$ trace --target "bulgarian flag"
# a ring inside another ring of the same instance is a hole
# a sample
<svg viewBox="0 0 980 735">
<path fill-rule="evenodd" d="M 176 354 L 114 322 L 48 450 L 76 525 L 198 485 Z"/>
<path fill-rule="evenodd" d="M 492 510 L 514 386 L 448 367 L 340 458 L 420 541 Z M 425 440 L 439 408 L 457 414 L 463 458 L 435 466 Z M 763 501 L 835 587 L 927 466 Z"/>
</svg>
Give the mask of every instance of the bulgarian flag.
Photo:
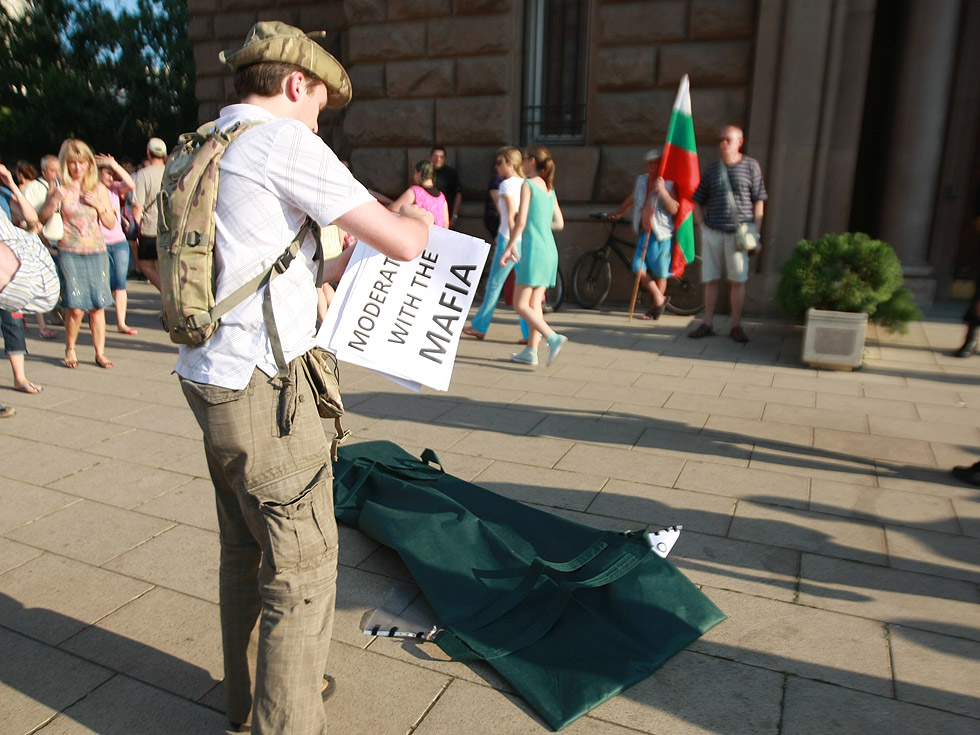
<svg viewBox="0 0 980 735">
<path fill-rule="evenodd" d="M 674 195 L 680 206 L 674 218 L 674 243 L 671 256 L 671 272 L 674 277 L 681 277 L 687 264 L 693 260 L 695 253 L 695 245 L 693 223 L 693 204 L 692 197 L 700 182 L 700 176 L 692 114 L 692 109 L 688 77 L 685 73 L 681 80 L 673 108 L 666 141 L 660 166 L 659 175 L 668 181 L 673 181 L 675 185 Z"/>
</svg>

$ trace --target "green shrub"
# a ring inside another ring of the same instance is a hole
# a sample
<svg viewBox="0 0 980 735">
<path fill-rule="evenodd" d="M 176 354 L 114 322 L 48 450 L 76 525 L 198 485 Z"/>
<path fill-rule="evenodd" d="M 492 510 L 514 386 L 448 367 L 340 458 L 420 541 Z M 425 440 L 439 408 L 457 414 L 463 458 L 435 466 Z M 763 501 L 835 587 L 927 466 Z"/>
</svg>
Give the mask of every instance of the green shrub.
<svg viewBox="0 0 980 735">
<path fill-rule="evenodd" d="M 921 313 L 914 303 L 911 292 L 901 287 L 903 282 L 901 265 L 891 246 L 862 233 L 826 234 L 817 241 L 801 240 L 790 258 L 784 265 L 775 298 L 783 310 L 792 317 L 802 320 L 808 308 L 849 312 L 867 312 L 870 320 L 892 331 L 908 332 L 908 322 L 920 319 Z"/>
</svg>

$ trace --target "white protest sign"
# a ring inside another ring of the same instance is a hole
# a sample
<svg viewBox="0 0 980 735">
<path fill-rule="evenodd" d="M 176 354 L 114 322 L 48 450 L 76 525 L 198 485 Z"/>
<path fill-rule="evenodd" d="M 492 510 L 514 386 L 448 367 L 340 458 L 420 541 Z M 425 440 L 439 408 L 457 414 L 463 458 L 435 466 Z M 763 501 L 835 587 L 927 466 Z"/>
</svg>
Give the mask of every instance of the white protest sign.
<svg viewBox="0 0 980 735">
<path fill-rule="evenodd" d="M 448 390 L 460 335 L 476 290 L 490 246 L 482 240 L 443 228 L 433 227 L 425 251 L 413 261 L 403 262 L 392 260 L 361 240 L 357 246 L 317 336 L 317 343 L 335 353 L 339 359 L 372 369 L 416 391 L 422 384 L 440 390 Z"/>
</svg>

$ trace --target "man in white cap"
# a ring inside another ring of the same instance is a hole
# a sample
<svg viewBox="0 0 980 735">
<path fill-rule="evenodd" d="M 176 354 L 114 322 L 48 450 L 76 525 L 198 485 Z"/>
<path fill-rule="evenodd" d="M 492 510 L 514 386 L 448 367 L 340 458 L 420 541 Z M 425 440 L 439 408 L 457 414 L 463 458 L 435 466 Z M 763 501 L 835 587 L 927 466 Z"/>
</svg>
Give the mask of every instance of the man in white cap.
<svg viewBox="0 0 980 735">
<path fill-rule="evenodd" d="M 679 202 L 672 197 L 675 183 L 666 181 L 658 175 L 663 150 L 654 147 L 645 154 L 646 173 L 639 175 L 636 180 L 634 190 L 611 217 L 617 220 L 632 208 L 632 224 L 638 238 L 632 269 L 634 273 L 640 272 L 642 285 L 651 295 L 651 307 L 640 319 L 660 319 L 670 298 L 666 296 L 667 279 L 670 274 L 671 247 L 674 225 L 673 218 L 679 208 Z"/>
<path fill-rule="evenodd" d="M 331 692 L 324 675 L 333 622 L 338 544 L 333 506 L 331 449 L 301 364 L 303 354 L 313 347 L 318 306 L 313 237 L 308 235 L 293 264 L 273 281 L 225 315 L 214 335 L 200 346 L 181 346 L 176 368 L 186 398 L 203 432 L 207 459 L 216 494 L 221 544 L 220 598 L 227 715 L 233 727 L 246 728 L 257 734 L 321 735 L 327 726 L 322 697 Z M 320 112 L 345 106 L 352 97 L 349 79 L 342 65 L 301 30 L 272 20 L 254 25 L 241 48 L 223 52 L 218 57 L 235 71 L 235 89 L 242 102 L 222 109 L 216 123 L 223 131 L 241 121 L 260 122 L 235 138 L 220 161 L 215 221 L 216 225 L 217 302 L 272 264 L 310 216 L 322 227 L 334 224 L 394 259 L 409 261 L 424 251 L 433 216 L 410 204 L 396 216 L 375 200 L 316 134 Z M 270 290 L 272 308 L 288 370 L 288 378 L 279 379 L 262 308 L 266 288 Z M 353 249 L 326 263 L 325 280 L 338 280 Z M 249 669 L 247 648 L 258 625 L 255 676 Z"/>
<path fill-rule="evenodd" d="M 161 189 L 167 151 L 167 147 L 162 139 L 155 137 L 149 139 L 146 150 L 149 164 L 138 171 L 133 178 L 135 186 L 132 196 L 134 218 L 140 226 L 137 249 L 137 268 L 160 291 L 161 285 L 157 252 L 157 235 L 158 215 L 156 199 Z"/>
</svg>

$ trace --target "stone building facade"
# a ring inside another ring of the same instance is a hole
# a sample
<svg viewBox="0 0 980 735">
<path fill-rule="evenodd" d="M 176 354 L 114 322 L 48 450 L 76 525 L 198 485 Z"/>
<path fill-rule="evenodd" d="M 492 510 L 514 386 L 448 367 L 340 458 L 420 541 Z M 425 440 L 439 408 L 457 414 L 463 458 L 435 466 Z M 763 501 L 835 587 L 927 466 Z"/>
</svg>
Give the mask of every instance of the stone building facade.
<svg viewBox="0 0 980 735">
<path fill-rule="evenodd" d="M 892 242 L 922 303 L 951 295 L 958 277 L 969 277 L 976 266 L 977 236 L 971 229 L 973 194 L 980 178 L 980 3 L 955 0 L 209 0 L 190 0 L 201 120 L 209 119 L 234 98 L 230 75 L 217 62 L 218 51 L 238 45 L 256 20 L 278 19 L 309 30 L 328 30 L 325 46 L 346 64 L 352 78 L 355 100 L 341 113 L 323 115 L 320 134 L 371 188 L 393 196 L 405 189 L 412 164 L 437 143 L 445 146 L 465 185 L 462 230 L 485 237 L 481 216 L 495 148 L 544 141 L 551 149 L 558 167 L 557 188 L 568 223 L 558 242 L 566 277 L 579 253 L 602 241 L 606 230 L 587 215 L 613 209 L 630 191 L 645 150 L 663 142 L 678 81 L 685 72 L 691 80 L 694 119 L 702 168 L 717 156 L 718 128 L 731 121 L 746 130 L 745 152 L 761 161 L 769 192 L 761 256 L 755 260 L 747 308 L 757 313 L 769 311 L 779 269 L 800 238 L 857 228 Z M 574 102 L 569 129 L 533 127 L 534 102 L 550 102 L 557 92 L 561 103 Z M 627 298 L 630 278 L 616 263 L 613 301 Z"/>
</svg>

